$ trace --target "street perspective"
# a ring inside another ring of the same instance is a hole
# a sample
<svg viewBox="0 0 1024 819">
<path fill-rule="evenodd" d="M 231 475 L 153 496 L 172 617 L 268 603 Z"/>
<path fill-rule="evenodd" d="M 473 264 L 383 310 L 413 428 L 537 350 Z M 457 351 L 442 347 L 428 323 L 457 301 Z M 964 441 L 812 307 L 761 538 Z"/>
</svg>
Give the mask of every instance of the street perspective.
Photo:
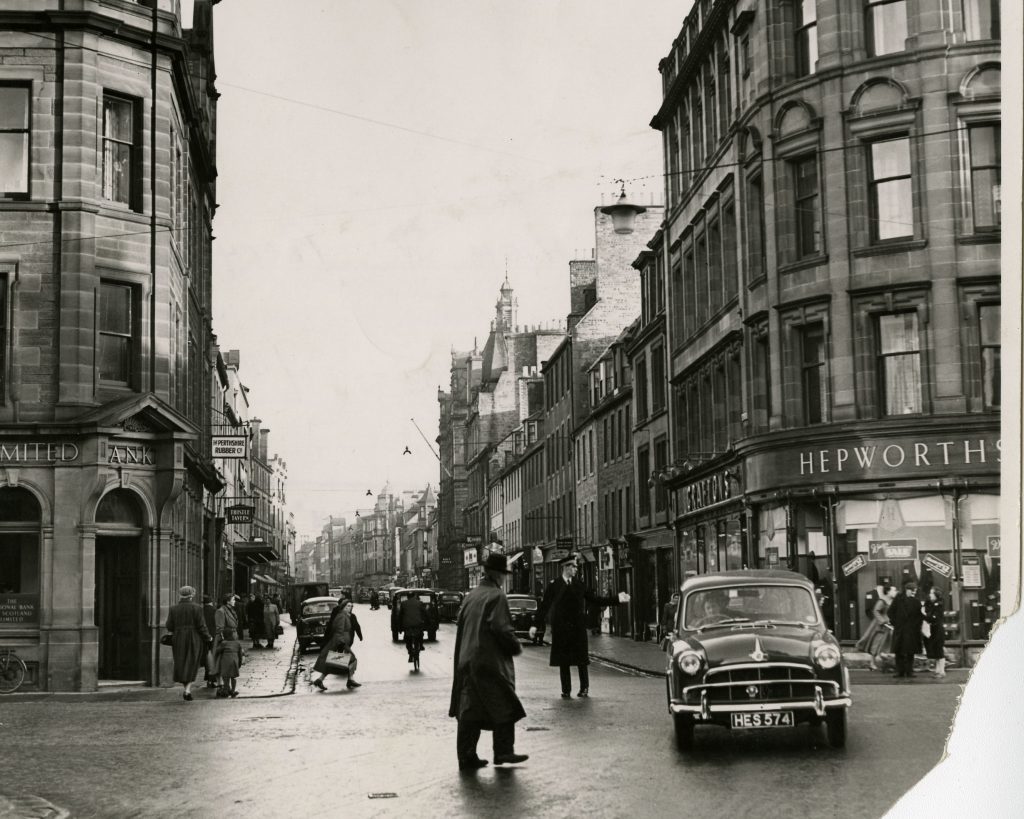
<svg viewBox="0 0 1024 819">
<path fill-rule="evenodd" d="M 2 0 L 0 21 L 0 819 L 219 817 L 818 817 L 1017 816 L 1024 749 L 1020 430 L 1022 7 L 999 0 L 288 0 Z M 1012 111 L 1003 180 L 1003 106 Z"/>
</svg>

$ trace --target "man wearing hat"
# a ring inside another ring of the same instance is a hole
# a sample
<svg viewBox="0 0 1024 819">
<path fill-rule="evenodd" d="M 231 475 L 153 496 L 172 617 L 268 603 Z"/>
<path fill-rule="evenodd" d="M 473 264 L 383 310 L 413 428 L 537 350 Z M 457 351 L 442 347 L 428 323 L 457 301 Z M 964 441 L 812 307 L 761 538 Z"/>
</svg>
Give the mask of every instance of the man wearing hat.
<svg viewBox="0 0 1024 819">
<path fill-rule="evenodd" d="M 599 597 L 579 580 L 577 558 L 573 553 L 561 561 L 562 575 L 548 585 L 535 619 L 536 625 L 530 628 L 530 636 L 533 640 L 539 632 L 542 636 L 547 622 L 551 623 L 551 651 L 549 665 L 559 667 L 562 698 L 571 698 L 571 666 L 577 666 L 580 684 L 580 689 L 577 696 L 585 698 L 589 696 L 589 647 L 585 614 L 587 602 L 594 606 L 609 606 L 629 602 L 630 596 L 622 591 L 616 596 Z"/>
<path fill-rule="evenodd" d="M 458 719 L 457 752 L 460 771 L 475 771 L 489 763 L 477 755 L 477 744 L 482 730 L 492 731 L 495 765 L 527 761 L 528 755 L 515 753 L 515 723 L 527 714 L 516 694 L 513 656 L 523 651 L 514 630 L 503 585 L 508 569 L 506 555 L 491 553 L 483 565 L 484 577 L 478 586 L 470 591 L 463 602 L 458 616 L 453 682 L 449 715 Z"/>
</svg>

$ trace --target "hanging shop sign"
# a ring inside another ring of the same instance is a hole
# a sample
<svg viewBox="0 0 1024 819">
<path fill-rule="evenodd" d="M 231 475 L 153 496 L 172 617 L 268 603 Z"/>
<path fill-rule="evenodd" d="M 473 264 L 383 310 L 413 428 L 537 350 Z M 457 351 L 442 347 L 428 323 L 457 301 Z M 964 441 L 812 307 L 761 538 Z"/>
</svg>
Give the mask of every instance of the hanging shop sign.
<svg viewBox="0 0 1024 819">
<path fill-rule="evenodd" d="M 560 548 L 554 548 L 548 554 L 548 562 L 554 562 L 560 560 L 569 556 L 571 550 Z"/>
<path fill-rule="evenodd" d="M 212 458 L 237 459 L 245 459 L 246 455 L 247 441 L 247 436 L 243 435 L 211 435 L 212 447 Z"/>
<path fill-rule="evenodd" d="M 254 515 L 254 507 L 247 505 L 234 505 L 225 508 L 227 522 L 230 524 L 252 524 Z"/>
<path fill-rule="evenodd" d="M 65 442 L 6 442 L 0 441 L 0 463 L 49 462 L 68 462 L 77 460 L 80 453 L 77 445 Z"/>
<path fill-rule="evenodd" d="M 988 552 L 990 557 L 995 558 L 1001 558 L 1001 553 L 1000 536 L 989 536 L 987 539 Z"/>
<path fill-rule="evenodd" d="M 868 565 L 867 559 L 863 555 L 858 554 L 851 560 L 843 564 L 841 568 L 844 576 L 848 577 Z"/>
<path fill-rule="evenodd" d="M 897 560 L 912 560 L 917 558 L 917 539 L 894 539 L 890 540 L 878 541 L 873 540 L 868 542 L 868 555 L 870 560 L 874 561 Z"/>
<path fill-rule="evenodd" d="M 982 569 L 980 557 L 976 555 L 964 555 L 961 560 L 962 584 L 963 588 L 983 588 Z"/>
<path fill-rule="evenodd" d="M 936 556 L 931 554 L 927 554 L 922 556 L 921 560 L 922 566 L 947 578 L 951 577 L 953 570 L 952 566 Z"/>
<path fill-rule="evenodd" d="M 789 485 L 803 485 L 816 480 L 836 481 L 891 480 L 895 478 L 918 479 L 924 477 L 942 477 L 950 474 L 965 475 L 998 472 L 1001 459 L 1001 440 L 997 431 L 972 434 L 969 438 L 962 435 L 925 435 L 910 437 L 862 437 L 839 442 L 823 447 L 793 447 L 753 453 L 746 460 L 744 474 L 747 492 L 752 492 Z"/>
<path fill-rule="evenodd" d="M 476 566 L 479 562 L 479 550 L 477 546 L 472 546 L 463 550 L 463 566 L 467 567 Z"/>
<path fill-rule="evenodd" d="M 571 536 L 567 536 L 563 537 L 556 537 L 556 547 L 560 548 L 569 549 L 573 548 L 574 542 L 574 538 Z"/>
</svg>

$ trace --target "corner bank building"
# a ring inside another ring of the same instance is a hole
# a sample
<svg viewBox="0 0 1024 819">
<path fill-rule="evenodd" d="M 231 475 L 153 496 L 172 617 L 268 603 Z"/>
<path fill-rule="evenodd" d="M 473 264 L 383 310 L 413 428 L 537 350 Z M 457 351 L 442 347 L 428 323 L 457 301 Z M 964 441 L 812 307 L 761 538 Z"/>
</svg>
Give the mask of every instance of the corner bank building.
<svg viewBox="0 0 1024 819">
<path fill-rule="evenodd" d="M 180 0 L 48 2 L 39 0 L 0 10 L 0 645 L 15 649 L 28 666 L 27 690 L 92 691 L 108 680 L 158 685 L 170 683 L 171 652 L 159 644 L 160 629 L 182 583 L 202 588 L 214 523 L 208 500 L 222 483 L 208 456 L 212 379 L 210 228 L 215 198 L 212 0 L 195 0 L 192 30 L 181 31 Z"/>
</svg>

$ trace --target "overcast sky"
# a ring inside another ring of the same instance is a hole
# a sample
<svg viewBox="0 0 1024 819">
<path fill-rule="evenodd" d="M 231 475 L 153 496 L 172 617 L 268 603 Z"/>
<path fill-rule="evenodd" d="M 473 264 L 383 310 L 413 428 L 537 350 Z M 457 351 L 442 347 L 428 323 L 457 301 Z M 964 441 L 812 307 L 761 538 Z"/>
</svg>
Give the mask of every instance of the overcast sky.
<svg viewBox="0 0 1024 819">
<path fill-rule="evenodd" d="M 351 514 L 389 481 L 395 490 L 438 486 L 439 464 L 410 419 L 414 419 L 434 447 L 438 429 L 437 388 L 448 386 L 451 351 L 484 344 L 505 270 L 518 298 L 520 324 L 564 320 L 568 307 L 568 262 L 592 253 L 595 207 L 615 200 L 615 178 L 630 178 L 629 195 L 642 202 L 662 201 L 662 158 L 658 134 L 648 124 L 661 102 L 658 61 L 668 53 L 690 3 L 647 0 L 641 5 L 590 0 L 462 1 L 228 0 L 215 9 L 218 110 L 218 209 L 214 225 L 214 329 L 223 350 L 238 349 L 254 412 L 271 431 L 269 448 L 289 465 L 288 498 L 300 535 L 317 533 L 327 514 Z"/>
</svg>

